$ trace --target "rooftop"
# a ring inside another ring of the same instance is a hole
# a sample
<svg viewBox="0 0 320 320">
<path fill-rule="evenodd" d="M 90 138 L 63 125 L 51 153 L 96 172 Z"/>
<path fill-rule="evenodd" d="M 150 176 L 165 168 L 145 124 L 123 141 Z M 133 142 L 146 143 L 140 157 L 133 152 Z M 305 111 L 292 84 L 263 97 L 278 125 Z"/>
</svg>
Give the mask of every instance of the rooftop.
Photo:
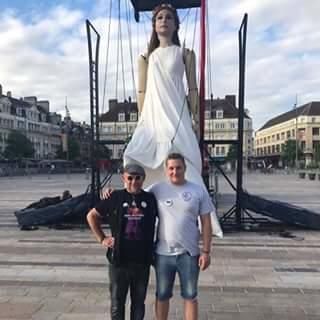
<svg viewBox="0 0 320 320">
<path fill-rule="evenodd" d="M 320 116 L 320 101 L 313 101 L 279 115 L 271 119 L 264 124 L 258 131 L 266 129 L 276 125 L 287 121 L 295 118 L 299 116 Z"/>
</svg>

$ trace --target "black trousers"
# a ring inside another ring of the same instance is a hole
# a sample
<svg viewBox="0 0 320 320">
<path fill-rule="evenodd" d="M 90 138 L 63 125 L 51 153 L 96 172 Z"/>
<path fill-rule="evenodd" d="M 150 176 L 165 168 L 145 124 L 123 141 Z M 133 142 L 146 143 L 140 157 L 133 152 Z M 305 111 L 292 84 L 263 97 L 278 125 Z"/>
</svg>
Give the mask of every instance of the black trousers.
<svg viewBox="0 0 320 320">
<path fill-rule="evenodd" d="M 118 267 L 110 264 L 109 267 L 110 289 L 111 301 L 111 320 L 125 320 L 125 305 L 127 294 L 130 288 L 131 307 L 130 310 L 130 320 L 140 320 L 144 319 L 145 311 L 145 301 L 150 271 L 150 266 L 131 265 Z"/>
</svg>

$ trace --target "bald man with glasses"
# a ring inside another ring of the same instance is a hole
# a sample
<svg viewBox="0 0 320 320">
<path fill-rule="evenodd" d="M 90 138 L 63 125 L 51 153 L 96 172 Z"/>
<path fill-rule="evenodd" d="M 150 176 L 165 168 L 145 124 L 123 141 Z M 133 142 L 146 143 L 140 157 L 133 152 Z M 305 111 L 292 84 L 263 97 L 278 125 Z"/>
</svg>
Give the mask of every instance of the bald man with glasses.
<svg viewBox="0 0 320 320">
<path fill-rule="evenodd" d="M 121 177 L 124 184 L 124 189 L 114 191 L 108 198 L 99 202 L 96 207 L 90 210 L 87 216 L 87 220 L 91 229 L 97 240 L 101 245 L 107 249 L 107 257 L 109 261 L 109 270 L 111 305 L 111 320 L 125 320 L 125 305 L 127 294 L 130 288 L 131 308 L 131 314 L 130 318 L 134 320 L 140 320 L 144 319 L 146 293 L 149 279 L 150 267 L 153 258 L 154 244 L 155 221 L 158 213 L 156 200 L 152 193 L 147 192 L 142 189 L 143 183 L 145 179 L 145 171 L 141 166 L 134 164 L 128 164 L 124 169 Z M 104 218 L 110 223 L 111 235 L 107 237 L 102 229 L 101 224 Z"/>
</svg>

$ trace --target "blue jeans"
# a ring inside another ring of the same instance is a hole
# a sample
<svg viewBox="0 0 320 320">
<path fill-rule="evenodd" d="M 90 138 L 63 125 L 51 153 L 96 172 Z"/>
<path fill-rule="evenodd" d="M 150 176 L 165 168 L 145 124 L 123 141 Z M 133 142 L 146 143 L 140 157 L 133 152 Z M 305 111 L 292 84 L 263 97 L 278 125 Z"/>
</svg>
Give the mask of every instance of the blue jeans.
<svg viewBox="0 0 320 320">
<path fill-rule="evenodd" d="M 131 265 L 123 267 L 114 266 L 110 264 L 109 267 L 110 289 L 111 299 L 111 320 L 125 320 L 125 304 L 128 291 L 130 287 L 131 306 L 130 313 L 130 320 L 140 320 L 144 319 L 145 311 L 145 301 L 147 288 L 149 279 L 150 267 L 141 265 Z"/>
<path fill-rule="evenodd" d="M 156 296 L 158 300 L 163 301 L 167 300 L 171 298 L 173 294 L 173 289 L 175 278 L 177 272 L 180 280 L 181 296 L 184 299 L 195 299 L 197 296 L 197 292 L 199 273 L 199 269 L 198 262 L 199 256 L 191 256 L 187 253 L 172 256 L 160 255 L 156 255 L 155 265 L 156 273 Z"/>
</svg>

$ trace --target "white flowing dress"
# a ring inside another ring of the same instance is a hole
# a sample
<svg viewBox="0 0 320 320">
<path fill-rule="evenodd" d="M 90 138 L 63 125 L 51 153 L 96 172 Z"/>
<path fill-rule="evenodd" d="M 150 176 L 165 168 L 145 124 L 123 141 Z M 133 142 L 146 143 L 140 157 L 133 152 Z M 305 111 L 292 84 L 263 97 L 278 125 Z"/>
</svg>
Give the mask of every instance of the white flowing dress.
<svg viewBox="0 0 320 320">
<path fill-rule="evenodd" d="M 201 174 L 202 168 L 201 156 L 197 139 L 192 127 L 192 122 L 189 112 L 183 80 L 185 69 L 183 58 L 183 49 L 175 45 L 165 47 L 159 47 L 153 51 L 149 58 L 148 65 L 147 84 L 143 108 L 141 114 L 137 127 L 124 153 L 124 164 L 131 163 L 137 163 L 143 166 L 146 171 L 146 186 L 162 181 L 166 181 L 166 177 L 164 173 L 164 161 L 169 153 L 174 152 L 180 153 L 185 157 L 187 169 L 186 170 L 186 179 L 205 187 Z M 221 229 L 216 217 L 215 213 L 213 213 L 213 232 L 218 236 L 222 235 Z"/>
</svg>

